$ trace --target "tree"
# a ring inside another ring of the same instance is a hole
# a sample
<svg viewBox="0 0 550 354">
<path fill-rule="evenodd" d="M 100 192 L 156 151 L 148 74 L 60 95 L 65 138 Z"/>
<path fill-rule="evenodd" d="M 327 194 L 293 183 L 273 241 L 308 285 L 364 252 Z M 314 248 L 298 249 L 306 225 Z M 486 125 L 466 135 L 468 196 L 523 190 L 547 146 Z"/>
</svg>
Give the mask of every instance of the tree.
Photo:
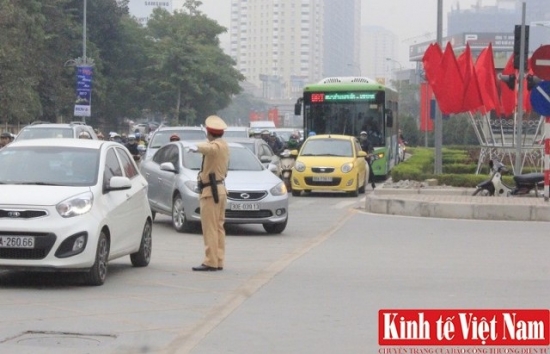
<svg viewBox="0 0 550 354">
<path fill-rule="evenodd" d="M 242 91 L 238 83 L 245 78 L 234 68 L 235 62 L 220 49 L 218 35 L 224 32 L 225 28 L 201 13 L 197 8 L 201 1 L 186 1 L 184 7 L 187 11 L 176 12 L 171 15 L 166 11 L 161 9 L 156 9 L 148 23 L 149 36 L 154 39 L 154 43 L 149 70 L 150 79 L 149 86 L 157 90 L 151 92 L 154 103 L 153 109 L 161 111 L 170 117 L 174 123 L 189 125 L 196 124 L 198 118 L 203 118 L 228 105 L 232 96 Z"/>
</svg>

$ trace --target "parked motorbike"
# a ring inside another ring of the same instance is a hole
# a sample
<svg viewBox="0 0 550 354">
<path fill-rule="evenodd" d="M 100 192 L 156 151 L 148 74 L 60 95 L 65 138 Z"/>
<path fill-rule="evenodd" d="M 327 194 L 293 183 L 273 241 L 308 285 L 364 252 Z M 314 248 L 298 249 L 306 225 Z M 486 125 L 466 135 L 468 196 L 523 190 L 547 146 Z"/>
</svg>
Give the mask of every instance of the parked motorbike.
<svg viewBox="0 0 550 354">
<path fill-rule="evenodd" d="M 515 175 L 513 178 L 515 186 L 509 186 L 502 181 L 502 173 L 508 171 L 508 170 L 504 164 L 497 160 L 488 161 L 491 172 L 491 177 L 477 185 L 476 189 L 472 195 L 501 196 L 509 196 L 526 195 L 530 193 L 533 189 L 536 196 L 539 196 L 538 190 L 544 187 L 544 173 L 530 173 L 519 175 Z"/>
<path fill-rule="evenodd" d="M 280 155 L 281 177 L 288 191 L 292 190 L 291 186 L 291 182 L 292 170 L 294 166 L 296 159 L 296 155 L 292 154 L 291 150 L 285 149 Z"/>
</svg>

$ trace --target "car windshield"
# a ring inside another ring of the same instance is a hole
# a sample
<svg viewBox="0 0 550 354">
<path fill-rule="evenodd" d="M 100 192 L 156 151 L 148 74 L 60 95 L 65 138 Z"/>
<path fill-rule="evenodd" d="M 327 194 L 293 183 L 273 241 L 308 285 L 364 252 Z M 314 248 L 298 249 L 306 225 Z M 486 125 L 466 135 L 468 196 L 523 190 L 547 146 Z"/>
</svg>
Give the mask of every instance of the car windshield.
<svg viewBox="0 0 550 354">
<path fill-rule="evenodd" d="M 178 135 L 180 138 L 180 140 L 185 140 L 189 141 L 196 140 L 202 140 L 206 139 L 206 135 L 204 131 L 200 130 L 183 130 L 165 130 L 155 133 L 150 143 L 149 142 L 149 147 L 154 148 L 159 148 L 171 141 L 170 140 L 170 136 L 174 134 Z"/>
<path fill-rule="evenodd" d="M 17 140 L 37 139 L 50 138 L 74 138 L 74 133 L 72 128 L 66 127 L 34 127 L 32 128 L 26 128 L 21 131 L 18 135 Z"/>
<path fill-rule="evenodd" d="M 307 141 L 303 147 L 300 154 L 302 156 L 332 156 L 349 157 L 353 157 L 353 151 L 351 142 L 347 140 L 344 140 L 327 138 L 325 139 L 316 139 Z"/>
<path fill-rule="evenodd" d="M 224 133 L 223 137 L 226 138 L 248 138 L 249 136 L 248 130 L 226 130 Z"/>
<path fill-rule="evenodd" d="M 230 154 L 229 167 L 229 171 L 260 171 L 264 169 L 264 167 L 254 154 L 248 149 L 244 147 L 230 146 L 229 148 Z M 183 156 L 183 166 L 192 170 L 200 170 L 202 162 L 202 154 L 191 152 L 186 149 L 186 151 Z"/>
<path fill-rule="evenodd" d="M 11 168 L 0 168 L 0 184 L 56 185 L 61 186 L 91 186 L 97 184 L 98 172 L 99 150 L 86 148 L 54 147 L 35 146 L 31 147 L 7 147 L 0 150 L 0 166 L 11 166 Z"/>
</svg>

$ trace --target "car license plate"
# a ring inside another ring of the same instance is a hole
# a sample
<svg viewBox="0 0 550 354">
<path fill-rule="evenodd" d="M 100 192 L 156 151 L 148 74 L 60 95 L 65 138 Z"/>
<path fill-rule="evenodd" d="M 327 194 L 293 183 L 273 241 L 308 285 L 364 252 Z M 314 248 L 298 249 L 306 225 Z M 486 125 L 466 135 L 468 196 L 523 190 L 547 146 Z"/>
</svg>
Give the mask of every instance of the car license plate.
<svg viewBox="0 0 550 354">
<path fill-rule="evenodd" d="M 232 203 L 230 206 L 231 210 L 242 211 L 249 211 L 260 210 L 259 205 L 260 204 L 254 203 Z"/>
<path fill-rule="evenodd" d="M 34 237 L 30 236 L 0 236 L 0 248 L 34 248 L 35 241 Z"/>
<path fill-rule="evenodd" d="M 332 182 L 332 177 L 322 176 L 314 176 L 313 179 L 313 181 L 318 182 Z"/>
</svg>

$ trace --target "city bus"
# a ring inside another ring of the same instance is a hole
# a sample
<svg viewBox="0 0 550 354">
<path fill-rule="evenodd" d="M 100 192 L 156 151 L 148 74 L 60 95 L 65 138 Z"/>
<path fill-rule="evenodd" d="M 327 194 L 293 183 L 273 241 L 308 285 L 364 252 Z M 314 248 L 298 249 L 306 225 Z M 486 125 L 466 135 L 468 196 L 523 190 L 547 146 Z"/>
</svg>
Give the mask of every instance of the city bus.
<svg viewBox="0 0 550 354">
<path fill-rule="evenodd" d="M 398 93 L 394 89 L 384 86 L 372 79 L 361 77 L 334 77 L 322 79 L 319 83 L 306 85 L 302 96 L 295 104 L 295 115 L 301 115 L 303 105 L 303 115 L 304 137 L 308 136 L 311 131 L 317 134 L 343 134 L 358 137 L 362 131 L 367 132 L 369 140 L 374 149 L 374 153 L 377 157 L 372 164 L 375 176 L 386 177 L 395 164 L 399 163 L 398 148 Z"/>
</svg>

